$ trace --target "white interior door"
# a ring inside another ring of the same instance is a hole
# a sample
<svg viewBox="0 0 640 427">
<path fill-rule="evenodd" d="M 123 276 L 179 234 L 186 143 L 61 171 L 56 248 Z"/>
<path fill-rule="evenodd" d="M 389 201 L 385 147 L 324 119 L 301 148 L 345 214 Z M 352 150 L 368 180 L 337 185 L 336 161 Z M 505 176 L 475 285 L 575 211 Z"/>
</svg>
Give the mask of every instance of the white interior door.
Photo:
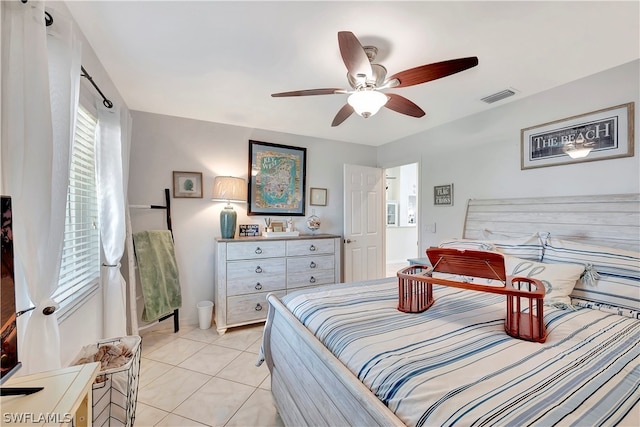
<svg viewBox="0 0 640 427">
<path fill-rule="evenodd" d="M 344 278 L 345 282 L 381 278 L 385 276 L 385 236 L 384 232 L 385 222 L 384 192 L 383 169 L 354 165 L 344 165 L 344 172 Z"/>
</svg>

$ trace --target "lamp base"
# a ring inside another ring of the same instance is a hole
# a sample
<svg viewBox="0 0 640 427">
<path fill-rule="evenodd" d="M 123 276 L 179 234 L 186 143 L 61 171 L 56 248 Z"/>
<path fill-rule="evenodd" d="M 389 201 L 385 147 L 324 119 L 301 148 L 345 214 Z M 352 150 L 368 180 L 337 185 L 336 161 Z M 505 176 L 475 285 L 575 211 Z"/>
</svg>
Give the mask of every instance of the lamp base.
<svg viewBox="0 0 640 427">
<path fill-rule="evenodd" d="M 221 237 L 230 239 L 234 238 L 235 234 L 237 215 L 233 209 L 231 205 L 227 205 L 220 213 L 220 217 Z"/>
</svg>

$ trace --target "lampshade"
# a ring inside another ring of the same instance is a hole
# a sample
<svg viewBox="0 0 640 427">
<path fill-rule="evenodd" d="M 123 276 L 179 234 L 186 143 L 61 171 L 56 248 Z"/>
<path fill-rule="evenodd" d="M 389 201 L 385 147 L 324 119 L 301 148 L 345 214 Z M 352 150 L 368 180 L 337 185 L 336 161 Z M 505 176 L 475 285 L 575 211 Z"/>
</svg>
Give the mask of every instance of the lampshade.
<svg viewBox="0 0 640 427">
<path fill-rule="evenodd" d="M 212 200 L 216 201 L 239 202 L 247 202 L 247 184 L 244 179 L 230 176 L 219 176 L 214 179 Z"/>
<path fill-rule="evenodd" d="M 367 118 L 377 113 L 381 107 L 385 105 L 388 100 L 387 96 L 380 92 L 370 89 L 362 89 L 355 92 L 349 96 L 347 101 L 349 105 L 351 105 L 357 114 L 361 115 L 362 117 Z"/>
<path fill-rule="evenodd" d="M 573 142 L 566 143 L 563 147 L 563 151 L 573 159 L 582 158 L 586 157 L 593 149 L 593 142 L 590 143 L 585 141 L 585 138 L 580 137 Z"/>
</svg>

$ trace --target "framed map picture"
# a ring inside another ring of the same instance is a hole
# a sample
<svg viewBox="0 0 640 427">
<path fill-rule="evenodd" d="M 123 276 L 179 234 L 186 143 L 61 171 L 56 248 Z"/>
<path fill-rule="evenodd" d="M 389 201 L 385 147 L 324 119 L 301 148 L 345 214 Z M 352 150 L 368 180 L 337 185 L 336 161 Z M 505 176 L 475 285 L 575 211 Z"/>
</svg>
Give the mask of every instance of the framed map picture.
<svg viewBox="0 0 640 427">
<path fill-rule="evenodd" d="M 304 216 L 305 212 L 306 148 L 295 147 L 249 140 L 249 200 L 248 215 L 271 215 Z"/>
</svg>

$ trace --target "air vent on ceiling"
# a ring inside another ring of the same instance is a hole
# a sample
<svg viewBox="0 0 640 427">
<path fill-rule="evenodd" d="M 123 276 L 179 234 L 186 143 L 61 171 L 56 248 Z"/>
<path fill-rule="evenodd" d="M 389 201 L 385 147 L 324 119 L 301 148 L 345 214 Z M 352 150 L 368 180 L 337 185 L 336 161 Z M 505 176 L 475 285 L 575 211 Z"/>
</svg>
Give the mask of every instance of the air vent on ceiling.
<svg viewBox="0 0 640 427">
<path fill-rule="evenodd" d="M 517 93 L 514 89 L 506 89 L 501 91 L 483 98 L 480 100 L 482 101 L 489 104 L 496 102 L 514 95 Z"/>
</svg>

